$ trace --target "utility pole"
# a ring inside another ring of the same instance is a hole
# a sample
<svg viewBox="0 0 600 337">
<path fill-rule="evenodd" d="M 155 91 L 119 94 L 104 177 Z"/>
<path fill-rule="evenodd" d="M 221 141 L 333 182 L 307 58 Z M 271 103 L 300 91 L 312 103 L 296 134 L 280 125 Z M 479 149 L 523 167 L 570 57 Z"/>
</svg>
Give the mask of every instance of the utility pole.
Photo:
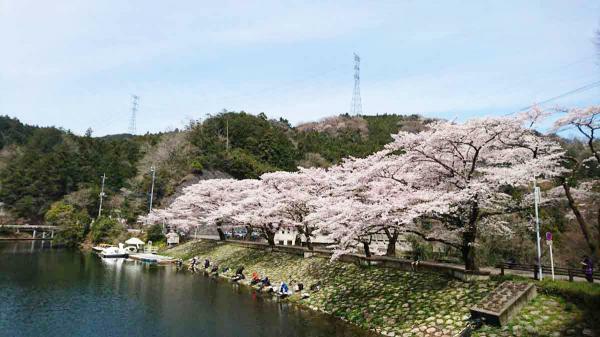
<svg viewBox="0 0 600 337">
<path fill-rule="evenodd" d="M 104 191 L 105 181 L 106 176 L 104 172 L 102 178 L 101 191 L 99 195 L 100 199 L 99 204 L 98 218 L 100 218 L 102 210 L 102 206 L 103 198 L 105 195 Z"/>
<path fill-rule="evenodd" d="M 228 119 L 226 119 L 226 150 L 228 153 L 229 149 L 229 140 L 228 123 Z"/>
<path fill-rule="evenodd" d="M 539 217 L 539 213 L 538 209 L 540 201 L 540 190 L 537 186 L 535 179 L 534 181 L 534 196 L 535 206 L 536 228 L 537 250 L 538 268 L 539 280 L 543 280 L 542 267 L 541 257 L 540 230 Z"/>
<path fill-rule="evenodd" d="M 154 164 L 152 167 L 151 165 L 152 181 L 150 194 L 149 213 L 151 213 L 153 204 L 153 194 L 155 179 L 155 172 L 156 170 Z"/>
</svg>

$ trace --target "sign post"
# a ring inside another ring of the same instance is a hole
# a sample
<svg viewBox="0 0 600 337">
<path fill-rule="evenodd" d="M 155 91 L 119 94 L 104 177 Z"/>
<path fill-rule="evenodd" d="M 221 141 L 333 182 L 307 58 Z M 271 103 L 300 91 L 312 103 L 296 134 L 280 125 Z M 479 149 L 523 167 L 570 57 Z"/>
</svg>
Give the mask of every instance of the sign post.
<svg viewBox="0 0 600 337">
<path fill-rule="evenodd" d="M 535 179 L 534 182 L 534 196 L 535 208 L 536 230 L 537 251 L 538 273 L 540 282 L 543 277 L 542 267 L 541 254 L 541 244 L 540 233 L 539 214 L 538 209 L 540 201 L 540 190 L 537 186 Z"/>
<path fill-rule="evenodd" d="M 552 280 L 556 279 L 555 278 L 554 269 L 553 257 L 552 244 L 552 233 L 550 232 L 546 232 L 546 242 L 549 247 L 550 257 L 551 264 L 551 268 Z"/>
</svg>

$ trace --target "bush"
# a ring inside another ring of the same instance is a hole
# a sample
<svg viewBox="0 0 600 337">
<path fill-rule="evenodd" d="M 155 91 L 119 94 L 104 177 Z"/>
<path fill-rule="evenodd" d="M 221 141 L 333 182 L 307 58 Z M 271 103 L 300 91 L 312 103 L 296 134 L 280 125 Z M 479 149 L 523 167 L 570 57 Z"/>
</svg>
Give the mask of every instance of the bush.
<svg viewBox="0 0 600 337">
<path fill-rule="evenodd" d="M 241 179 L 248 178 L 255 179 L 264 173 L 277 170 L 276 168 L 262 162 L 253 155 L 242 149 L 232 149 L 225 157 L 223 163 L 224 169 L 235 178 Z"/>
<path fill-rule="evenodd" d="M 55 234 L 54 239 L 54 244 L 58 246 L 64 246 L 72 248 L 76 247 L 84 240 L 85 236 L 85 227 L 81 222 L 76 222 L 62 228 L 63 229 Z"/>
<path fill-rule="evenodd" d="M 151 241 L 154 243 L 162 242 L 165 241 L 166 237 L 163 233 L 162 226 L 159 224 L 155 224 L 148 228 L 148 230 L 146 234 L 146 241 Z"/>
<path fill-rule="evenodd" d="M 8 235 L 13 233 L 14 231 L 8 228 L 4 227 L 0 227 L 0 235 Z"/>
<path fill-rule="evenodd" d="M 85 225 L 89 220 L 85 211 L 81 210 L 78 211 L 73 205 L 69 205 L 62 201 L 58 201 L 53 204 L 45 215 L 45 220 L 48 225 L 59 226 L 61 229 L 54 237 L 56 245 L 71 247 L 76 247 L 84 240 L 85 234 Z"/>
<path fill-rule="evenodd" d="M 203 172 L 204 168 L 204 166 L 201 158 L 197 158 L 192 161 L 190 165 L 191 167 L 192 172 L 196 174 L 200 174 Z"/>
<path fill-rule="evenodd" d="M 584 304 L 592 308 L 600 308 L 600 284 L 595 284 L 583 282 L 553 281 L 549 279 L 545 279 L 537 284 L 540 292 L 551 295 L 557 295 L 562 297 L 568 301 L 577 304 Z"/>
<path fill-rule="evenodd" d="M 123 233 L 124 229 L 122 225 L 116 220 L 111 218 L 105 217 L 101 217 L 92 224 L 91 231 L 91 238 L 93 243 L 108 242 L 113 242 Z"/>
</svg>

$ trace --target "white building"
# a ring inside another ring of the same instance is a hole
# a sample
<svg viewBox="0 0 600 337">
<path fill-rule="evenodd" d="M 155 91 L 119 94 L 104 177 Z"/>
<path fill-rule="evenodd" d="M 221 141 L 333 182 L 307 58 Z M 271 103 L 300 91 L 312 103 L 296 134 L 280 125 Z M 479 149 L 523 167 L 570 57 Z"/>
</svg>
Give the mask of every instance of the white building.
<svg viewBox="0 0 600 337">
<path fill-rule="evenodd" d="M 295 228 L 285 228 L 278 231 L 275 235 L 275 244 L 285 246 L 295 246 L 304 245 L 306 241 L 304 235 L 299 234 Z M 373 235 L 370 248 L 373 253 L 379 255 L 385 255 L 386 251 L 387 251 L 388 239 L 385 233 Z M 330 236 L 319 234 L 318 231 L 311 241 L 316 246 L 325 246 L 333 244 L 333 240 L 328 237 Z M 407 252 L 411 250 L 410 243 L 400 236 L 396 244 L 396 249 L 397 253 Z M 362 245 L 357 245 L 358 249 L 362 249 Z"/>
</svg>

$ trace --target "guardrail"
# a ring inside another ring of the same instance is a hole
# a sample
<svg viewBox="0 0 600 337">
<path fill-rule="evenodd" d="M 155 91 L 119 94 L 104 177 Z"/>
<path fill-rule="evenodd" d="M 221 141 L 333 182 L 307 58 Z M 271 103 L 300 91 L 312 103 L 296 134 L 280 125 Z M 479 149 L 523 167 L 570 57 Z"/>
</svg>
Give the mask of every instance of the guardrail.
<svg viewBox="0 0 600 337">
<path fill-rule="evenodd" d="M 512 270 L 525 271 L 532 272 L 535 279 L 539 279 L 539 266 L 530 264 L 505 263 L 501 263 L 494 266 L 500 269 L 500 274 L 505 276 L 505 270 Z M 574 277 L 586 278 L 585 272 L 581 269 L 570 268 L 562 267 L 558 267 L 554 266 L 554 274 L 557 275 L 568 276 L 570 282 L 574 281 Z M 551 266 L 542 265 L 542 269 L 546 271 L 551 271 Z M 597 272 L 593 274 L 593 278 L 597 278 L 600 276 Z"/>
<path fill-rule="evenodd" d="M 14 229 L 18 233 L 21 231 L 32 231 L 32 239 L 49 240 L 53 240 L 55 232 L 61 231 L 61 228 L 57 226 L 37 225 L 30 225 L 26 224 L 24 225 L 0 225 L 0 229 L 8 228 L 9 229 Z M 35 238 L 38 231 L 42 233 L 41 238 Z M 49 233 L 48 237 L 46 236 L 47 232 Z"/>
</svg>

